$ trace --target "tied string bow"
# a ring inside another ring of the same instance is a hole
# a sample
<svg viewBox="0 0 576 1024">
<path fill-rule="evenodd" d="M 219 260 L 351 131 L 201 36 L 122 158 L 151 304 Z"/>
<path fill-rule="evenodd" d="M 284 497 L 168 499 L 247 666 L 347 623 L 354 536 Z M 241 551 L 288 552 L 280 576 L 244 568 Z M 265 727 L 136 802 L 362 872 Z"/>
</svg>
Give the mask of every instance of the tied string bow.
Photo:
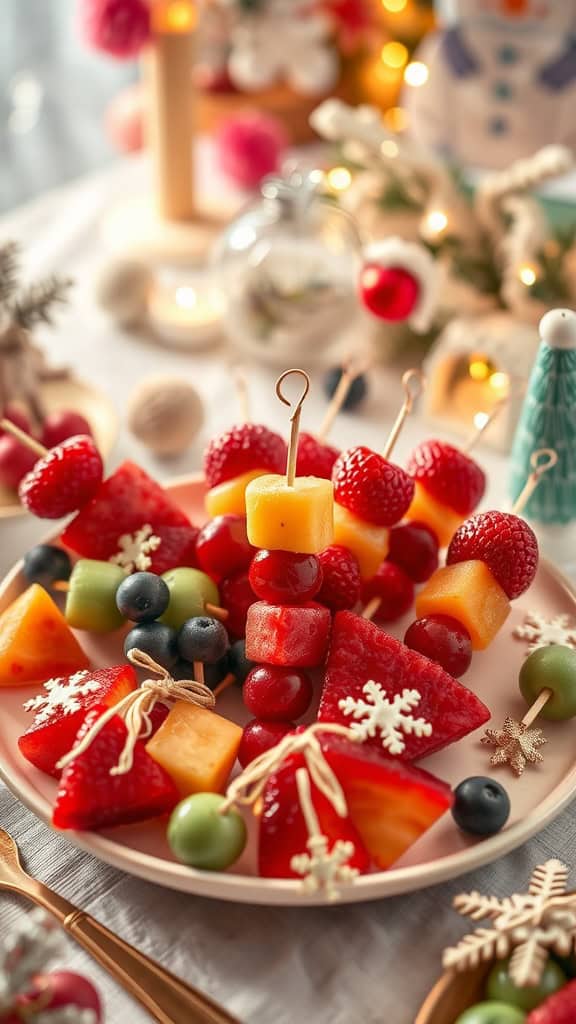
<svg viewBox="0 0 576 1024">
<path fill-rule="evenodd" d="M 127 738 L 117 764 L 110 771 L 110 775 L 120 775 L 128 773 L 133 765 L 134 750 L 138 740 L 148 738 L 152 732 L 151 712 L 159 701 L 171 707 L 176 701 L 182 701 L 206 708 L 213 708 L 215 704 L 215 695 L 206 685 L 193 679 L 176 681 L 168 671 L 143 651 L 135 648 L 128 652 L 127 657 L 131 664 L 153 674 L 159 678 L 148 678 L 134 691 L 130 693 L 115 705 L 107 709 L 94 723 L 79 743 L 57 763 L 57 768 L 63 769 L 87 750 L 101 731 L 111 719 L 118 715 L 123 719 L 127 730 Z"/>
</svg>

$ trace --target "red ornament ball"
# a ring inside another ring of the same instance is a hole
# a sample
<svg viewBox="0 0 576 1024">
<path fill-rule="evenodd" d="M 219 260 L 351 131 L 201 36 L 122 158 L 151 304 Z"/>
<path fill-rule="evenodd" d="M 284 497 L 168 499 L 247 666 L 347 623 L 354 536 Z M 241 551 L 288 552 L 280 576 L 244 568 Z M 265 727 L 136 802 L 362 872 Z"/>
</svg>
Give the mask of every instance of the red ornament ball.
<svg viewBox="0 0 576 1024">
<path fill-rule="evenodd" d="M 83 0 L 81 15 L 84 36 L 89 45 L 118 59 L 128 60 L 136 57 L 150 36 L 150 9 L 146 0 Z"/>
<path fill-rule="evenodd" d="M 396 322 L 406 320 L 413 312 L 420 294 L 420 285 L 413 274 L 401 267 L 383 267 L 375 263 L 366 263 L 360 273 L 360 297 L 366 308 L 375 316 L 384 320 Z"/>
<path fill-rule="evenodd" d="M 34 1020 L 33 1009 L 35 1003 L 40 1003 L 43 1013 L 70 1006 L 83 1010 L 92 1010 L 98 1024 L 103 1020 L 103 1012 L 100 998 L 98 992 L 89 980 L 78 974 L 67 971 L 55 971 L 36 975 L 33 980 L 32 987 L 18 1001 L 18 1010 L 22 1012 L 18 1019 L 28 1019 L 28 1013 Z"/>
<path fill-rule="evenodd" d="M 259 112 L 245 112 L 228 119 L 222 123 L 215 138 L 217 159 L 224 174 L 242 188 L 251 189 L 257 188 L 263 178 L 279 170 L 282 157 L 288 145 L 288 137 L 283 125 L 275 118 Z"/>
</svg>

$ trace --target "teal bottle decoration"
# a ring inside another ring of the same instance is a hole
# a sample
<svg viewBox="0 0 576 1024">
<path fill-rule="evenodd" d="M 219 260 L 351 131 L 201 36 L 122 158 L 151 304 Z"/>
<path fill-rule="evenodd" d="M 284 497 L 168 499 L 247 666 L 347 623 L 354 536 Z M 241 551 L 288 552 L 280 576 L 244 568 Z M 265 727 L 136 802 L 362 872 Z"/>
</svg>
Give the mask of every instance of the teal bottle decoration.
<svg viewBox="0 0 576 1024">
<path fill-rule="evenodd" d="M 556 309 L 547 313 L 540 322 L 541 343 L 532 372 L 512 448 L 511 498 L 516 501 L 530 473 L 530 458 L 535 449 L 546 448 L 554 449 L 559 457 L 556 465 L 547 472 L 525 507 L 524 515 L 536 524 L 552 527 L 568 525 L 576 520 L 576 313 L 567 309 Z"/>
</svg>

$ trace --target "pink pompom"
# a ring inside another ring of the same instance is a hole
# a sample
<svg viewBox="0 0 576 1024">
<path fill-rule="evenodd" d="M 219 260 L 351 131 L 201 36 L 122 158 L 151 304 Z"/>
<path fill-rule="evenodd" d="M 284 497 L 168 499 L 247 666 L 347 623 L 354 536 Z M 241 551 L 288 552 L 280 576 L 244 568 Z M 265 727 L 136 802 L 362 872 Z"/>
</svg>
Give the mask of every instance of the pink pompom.
<svg viewBox="0 0 576 1024">
<path fill-rule="evenodd" d="M 150 10 L 145 0 L 83 0 L 81 11 L 83 32 L 88 44 L 119 59 L 130 59 L 136 57 L 150 36 Z"/>
<path fill-rule="evenodd" d="M 245 112 L 230 118 L 221 124 L 215 139 L 218 160 L 223 172 L 234 182 L 244 188 L 256 188 L 265 176 L 278 171 L 282 157 L 288 145 L 288 137 L 284 126 L 275 118 L 259 112 Z"/>
<path fill-rule="evenodd" d="M 107 134 L 113 145 L 120 151 L 126 153 L 136 152 L 142 149 L 144 144 L 144 102 L 143 91 L 140 83 L 135 83 L 122 90 L 110 103 L 105 114 L 105 126 Z"/>
</svg>

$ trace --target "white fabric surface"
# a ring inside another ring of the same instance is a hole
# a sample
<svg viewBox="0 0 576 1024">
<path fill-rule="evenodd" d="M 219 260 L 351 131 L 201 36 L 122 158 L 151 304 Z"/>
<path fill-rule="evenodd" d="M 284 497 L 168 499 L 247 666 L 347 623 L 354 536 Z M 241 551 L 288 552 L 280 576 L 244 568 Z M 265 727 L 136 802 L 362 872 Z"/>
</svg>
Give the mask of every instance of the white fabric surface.
<svg viewBox="0 0 576 1024">
<path fill-rule="evenodd" d="M 29 870 L 122 936 L 222 1002 L 246 1024 L 357 1024 L 412 1024 L 417 1008 L 440 970 L 440 950 L 464 931 L 450 907 L 451 897 L 464 886 L 503 895 L 523 885 L 534 865 L 553 855 L 572 862 L 576 837 L 576 810 L 574 806 L 544 832 L 512 855 L 466 878 L 430 890 L 377 903 L 321 909 L 251 908 L 174 893 L 125 875 L 73 848 L 63 836 L 54 835 L 0 786 L 0 823 L 16 837 Z M 167 465 L 153 462 L 123 428 L 110 465 L 130 455 L 161 478 L 198 469 L 203 441 L 235 417 L 224 353 L 216 349 L 194 357 L 162 349 L 136 336 L 116 331 L 95 307 L 90 294 L 94 271 L 105 256 L 98 239 L 98 219 L 113 195 L 132 190 L 141 173 L 140 164 L 127 164 L 46 196 L 0 221 L 0 238 L 17 237 L 26 246 L 30 272 L 69 271 L 78 281 L 71 307 L 60 319 L 58 331 L 45 334 L 54 361 L 66 362 L 110 395 L 121 415 L 135 382 L 152 371 L 177 372 L 195 381 L 206 403 L 207 422 L 197 445 L 183 458 Z M 376 444 L 385 437 L 398 401 L 397 374 L 379 370 L 373 382 L 372 397 L 362 417 L 342 416 L 336 424 L 333 439 L 341 444 L 363 441 Z M 107 1024 L 144 1024 L 149 1018 L 71 942 L 67 966 L 93 976 L 104 994 Z M 0 567 L 1 573 L 45 532 L 41 522 L 17 518 L 0 524 Z M 259 419 L 285 427 L 285 417 L 272 392 L 273 372 L 255 367 L 250 373 L 252 397 Z M 505 500 L 505 460 L 485 451 L 482 459 L 491 473 L 489 503 Z M 313 393 L 303 415 L 304 425 L 318 424 L 324 403 L 318 381 L 313 378 Z M 2 894 L 0 898 L 0 930 L 5 931 L 22 911 L 21 903 Z M 400 458 L 422 436 L 425 426 L 416 419 L 408 424 L 398 449 Z"/>
</svg>

